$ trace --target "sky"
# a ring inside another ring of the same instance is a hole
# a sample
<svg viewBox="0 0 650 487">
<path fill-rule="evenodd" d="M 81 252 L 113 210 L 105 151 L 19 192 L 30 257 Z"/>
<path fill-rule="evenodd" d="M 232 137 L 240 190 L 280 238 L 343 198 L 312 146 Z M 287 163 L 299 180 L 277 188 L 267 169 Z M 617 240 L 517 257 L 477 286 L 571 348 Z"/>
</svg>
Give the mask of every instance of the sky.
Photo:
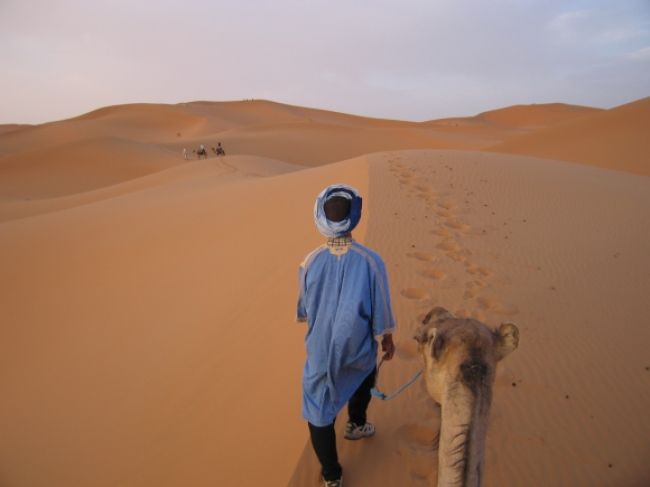
<svg viewBox="0 0 650 487">
<path fill-rule="evenodd" d="M 464 116 L 515 104 L 560 102 L 608 108 L 650 95 L 650 0 L 392 0 L 181 0 L 110 0 L 0 0 L 0 123 L 41 123 L 75 116 L 103 106 L 135 102 L 174 103 L 198 100 L 220 101 L 255 98 L 376 117 L 419 121 L 454 116 Z"/>
</svg>

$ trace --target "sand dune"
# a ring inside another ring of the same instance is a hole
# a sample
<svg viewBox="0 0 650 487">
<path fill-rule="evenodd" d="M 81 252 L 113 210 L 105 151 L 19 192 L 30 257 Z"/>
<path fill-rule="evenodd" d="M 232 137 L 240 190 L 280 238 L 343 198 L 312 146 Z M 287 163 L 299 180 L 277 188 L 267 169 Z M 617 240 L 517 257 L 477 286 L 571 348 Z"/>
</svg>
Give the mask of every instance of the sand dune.
<svg viewBox="0 0 650 487">
<path fill-rule="evenodd" d="M 650 129 L 650 97 L 581 118 L 494 145 L 490 150 L 501 152 L 525 154 L 552 159 L 567 160 L 646 175 L 650 175 L 650 141 L 647 135 Z"/>
<path fill-rule="evenodd" d="M 506 359 L 497 377 L 486 458 L 486 485 L 647 485 L 650 428 L 647 354 L 650 226 L 649 178 L 624 172 L 518 155 L 471 151 L 547 124 L 516 150 L 531 151 L 538 135 L 548 133 L 549 146 L 561 147 L 552 134 L 575 133 L 577 150 L 591 164 L 589 148 L 578 136 L 610 137 L 606 151 L 648 159 L 636 125 L 646 123 L 647 99 L 603 112 L 560 105 L 511 108 L 479 115 L 465 125 L 384 121 L 260 101 L 109 107 L 69 120 L 0 133 L 0 310 L 0 486 L 109 486 L 318 485 L 318 469 L 300 413 L 300 379 L 304 355 L 304 326 L 294 323 L 297 264 L 321 240 L 312 223 L 313 198 L 326 184 L 343 181 L 359 187 L 364 195 L 364 217 L 355 237 L 382 253 L 387 264 L 398 323 L 397 358 L 382 370 L 380 387 L 391 392 L 420 367 L 412 337 L 418 316 L 436 304 L 495 325 L 505 320 L 517 322 L 522 334 L 520 349 Z M 439 412 L 419 383 L 390 403 L 373 402 L 369 414 L 379 433 L 370 441 L 338 443 L 348 486 L 435 486 L 436 458 L 429 444 L 439 424 Z M 219 141 L 226 143 L 227 158 L 183 161 L 182 146 Z"/>
<path fill-rule="evenodd" d="M 319 165 L 378 151 L 411 148 L 454 148 L 460 146 L 485 145 L 485 142 L 470 140 L 466 137 L 461 137 L 430 130 L 391 128 L 348 128 L 337 125 L 314 123 L 296 123 L 294 124 L 279 124 L 256 126 L 230 130 L 218 135 L 218 139 L 224 143 L 230 153 L 247 153 L 265 157 L 269 157 L 307 166 Z"/>
<path fill-rule="evenodd" d="M 203 117 L 192 115 L 174 105 L 134 104 L 103 108 L 75 118 L 28 127 L 0 135 L 0 155 L 16 154 L 37 149 L 48 149 L 59 145 L 93 139 L 110 137 L 138 142 L 154 143 L 179 138 L 179 134 L 192 134 L 201 128 L 206 121 Z"/>
<path fill-rule="evenodd" d="M 14 156 L 39 149 L 49 151 L 61 145 L 109 137 L 156 146 L 161 149 L 172 150 L 180 157 L 183 148 L 196 149 L 201 143 L 213 148 L 219 140 L 223 142 L 229 154 L 240 155 L 254 155 L 282 160 L 292 163 L 311 165 L 333 162 L 373 152 L 391 149 L 422 148 L 475 148 L 488 146 L 502 139 L 492 134 L 488 139 L 481 133 L 476 137 L 454 134 L 418 123 L 375 119 L 263 101 L 244 101 L 240 102 L 197 102 L 172 105 L 137 104 L 106 107 L 72 119 L 36 126 L 23 130 L 0 134 L 0 156 Z"/>
<path fill-rule="evenodd" d="M 230 154 L 254 155 L 304 165 L 318 165 L 383 150 L 430 148 L 481 149 L 495 144 L 513 135 L 512 127 L 522 128 L 511 120 L 518 118 L 544 123 L 586 111 L 580 107 L 554 106 L 514 107 L 484 114 L 466 120 L 465 130 L 460 133 L 445 121 L 420 124 L 416 123 L 374 119 L 262 101 L 242 101 L 221 103 L 197 102 L 174 105 L 137 104 L 106 107 L 72 119 L 0 133 L 0 169 L 3 173 L 5 184 L 1 194 L 15 198 L 33 198 L 59 196 L 119 182 L 123 163 L 126 179 L 173 165 L 172 158 L 180 156 L 184 147 L 191 150 L 202 144 L 213 148 L 218 140 L 224 143 Z M 45 162 L 53 175 L 68 174 L 73 183 L 61 184 L 56 177 L 49 192 L 41 177 Z M 111 169 L 113 159 L 120 164 Z M 81 165 L 75 161 L 94 161 Z M 145 153 L 148 148 L 153 151 L 149 156 Z"/>
<path fill-rule="evenodd" d="M 248 100 L 244 101 L 222 102 L 193 102 L 180 104 L 191 113 L 207 117 L 214 121 L 218 121 L 229 128 L 257 125 L 262 125 L 305 122 L 335 125 L 351 128 L 383 128 L 410 127 L 418 124 L 412 122 L 372 118 L 325 110 L 296 106 L 264 100 Z"/>
<path fill-rule="evenodd" d="M 280 177 L 246 179 L 222 185 L 217 192 L 212 181 L 199 177 L 177 186 L 165 185 L 43 215 L 2 223 L 0 243 L 4 278 L 0 286 L 5 323 L 0 332 L 2 367 L 0 417 L 12 419 L 3 423 L 0 444 L 2 480 L 9 485 L 215 485 L 256 485 L 271 477 L 280 483 L 289 478 L 304 442 L 304 429 L 299 412 L 299 382 L 303 350 L 301 329 L 293 322 L 295 273 L 305 245 L 316 245 L 319 239 L 310 226 L 312 200 L 322 184 L 343 179 L 367 190 L 363 159 Z M 248 468 L 252 449 L 259 468 Z M 282 454 L 273 444 L 282 437 Z"/>
<path fill-rule="evenodd" d="M 527 133 L 533 130 L 551 126 L 603 111 L 595 108 L 557 103 L 547 104 L 517 105 L 484 112 L 472 117 L 460 117 L 435 120 L 424 122 L 429 126 L 461 128 L 463 133 L 471 129 L 476 129 L 488 130 L 506 137 L 515 134 Z"/>
<path fill-rule="evenodd" d="M 476 116 L 475 118 L 486 122 L 508 127 L 534 128 L 551 126 L 560 123 L 565 122 L 601 112 L 603 109 L 558 103 L 550 104 L 517 105 L 501 109 L 484 112 Z"/>
<path fill-rule="evenodd" d="M 167 168 L 182 162 L 175 153 L 145 144 L 121 139 L 109 138 L 99 138 L 67 143 L 42 149 L 21 152 L 16 155 L 0 157 L 0 199 L 5 200 L 51 198 L 91 190 L 125 181 Z"/>
<path fill-rule="evenodd" d="M 165 187 L 172 188 L 189 184 L 197 184 L 199 179 L 203 183 L 214 187 L 242 179 L 273 176 L 303 169 L 303 167 L 271 159 L 252 156 L 231 156 L 226 159 L 217 159 L 194 161 L 176 165 L 164 170 L 158 170 L 139 177 L 121 180 L 114 184 L 105 185 L 98 188 L 51 198 L 25 199 L 13 199 L 0 204 L 0 222 L 30 216 L 48 213 L 100 201 L 135 192 Z"/>
<path fill-rule="evenodd" d="M 1 125 L 0 126 L 0 135 L 5 133 L 12 132 L 30 127 L 32 127 L 30 125 L 18 124 L 3 124 Z"/>
</svg>

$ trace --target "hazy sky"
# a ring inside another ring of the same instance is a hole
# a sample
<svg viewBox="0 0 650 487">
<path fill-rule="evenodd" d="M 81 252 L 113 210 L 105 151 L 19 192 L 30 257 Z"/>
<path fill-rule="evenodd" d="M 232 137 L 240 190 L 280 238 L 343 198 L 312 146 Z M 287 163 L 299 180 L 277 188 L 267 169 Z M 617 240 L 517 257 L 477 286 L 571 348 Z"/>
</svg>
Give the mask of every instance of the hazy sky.
<svg viewBox="0 0 650 487">
<path fill-rule="evenodd" d="M 131 0 L 0 0 L 0 123 L 37 123 L 70 117 L 102 106 L 123 103 L 259 98 L 379 117 L 419 120 L 471 114 L 512 104 L 556 101 L 603 107 L 610 107 L 650 95 L 650 0 L 595 0 L 573 1 L 539 0 L 230 0 L 137 1 Z"/>
</svg>

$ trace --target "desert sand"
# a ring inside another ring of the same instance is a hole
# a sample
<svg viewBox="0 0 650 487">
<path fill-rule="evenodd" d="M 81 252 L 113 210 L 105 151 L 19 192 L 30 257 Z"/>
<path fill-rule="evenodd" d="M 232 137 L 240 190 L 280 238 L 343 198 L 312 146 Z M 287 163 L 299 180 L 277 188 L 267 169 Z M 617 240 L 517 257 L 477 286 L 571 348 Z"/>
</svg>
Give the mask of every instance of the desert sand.
<svg viewBox="0 0 650 487">
<path fill-rule="evenodd" d="M 300 412 L 304 326 L 295 322 L 297 265 L 322 239 L 311 222 L 314 198 L 326 184 L 346 181 L 364 194 L 364 215 L 354 237 L 379 252 L 386 262 L 398 326 L 396 358 L 382 367 L 379 387 L 392 392 L 422 366 L 412 336 L 420 317 L 436 304 L 496 326 L 503 321 L 516 322 L 521 332 L 521 346 L 499 366 L 486 449 L 486 486 L 610 485 L 641 486 L 650 484 L 650 326 L 650 258 L 650 152 L 647 141 L 650 109 L 648 98 L 609 110 L 558 104 L 509 107 L 471 117 L 417 122 L 372 119 L 263 101 L 114 106 L 71 119 L 35 126 L 0 126 L 0 456 L 0 486 L 317 486 L 319 471 Z M 431 445 L 441 414 L 419 382 L 390 402 L 372 401 L 369 414 L 378 435 L 362 442 L 348 442 L 338 435 L 346 486 L 435 486 L 437 457 Z M 181 150 L 219 142 L 225 146 L 227 157 L 184 161 Z"/>
</svg>

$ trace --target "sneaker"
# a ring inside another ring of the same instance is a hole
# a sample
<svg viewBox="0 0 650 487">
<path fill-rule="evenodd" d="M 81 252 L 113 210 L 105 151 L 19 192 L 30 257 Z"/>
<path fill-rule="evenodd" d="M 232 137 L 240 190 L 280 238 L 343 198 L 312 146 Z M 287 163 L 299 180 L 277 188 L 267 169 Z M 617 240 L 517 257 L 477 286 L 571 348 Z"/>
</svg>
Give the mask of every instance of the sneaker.
<svg viewBox="0 0 650 487">
<path fill-rule="evenodd" d="M 375 434 L 375 428 L 373 424 L 367 422 L 361 426 L 351 422 L 347 422 L 345 431 L 344 438 L 350 440 L 356 440 L 372 436 Z"/>
<path fill-rule="evenodd" d="M 330 481 L 323 479 L 324 485 L 326 487 L 343 487 L 343 485 L 342 476 L 341 478 L 334 480 L 330 480 Z"/>
</svg>

